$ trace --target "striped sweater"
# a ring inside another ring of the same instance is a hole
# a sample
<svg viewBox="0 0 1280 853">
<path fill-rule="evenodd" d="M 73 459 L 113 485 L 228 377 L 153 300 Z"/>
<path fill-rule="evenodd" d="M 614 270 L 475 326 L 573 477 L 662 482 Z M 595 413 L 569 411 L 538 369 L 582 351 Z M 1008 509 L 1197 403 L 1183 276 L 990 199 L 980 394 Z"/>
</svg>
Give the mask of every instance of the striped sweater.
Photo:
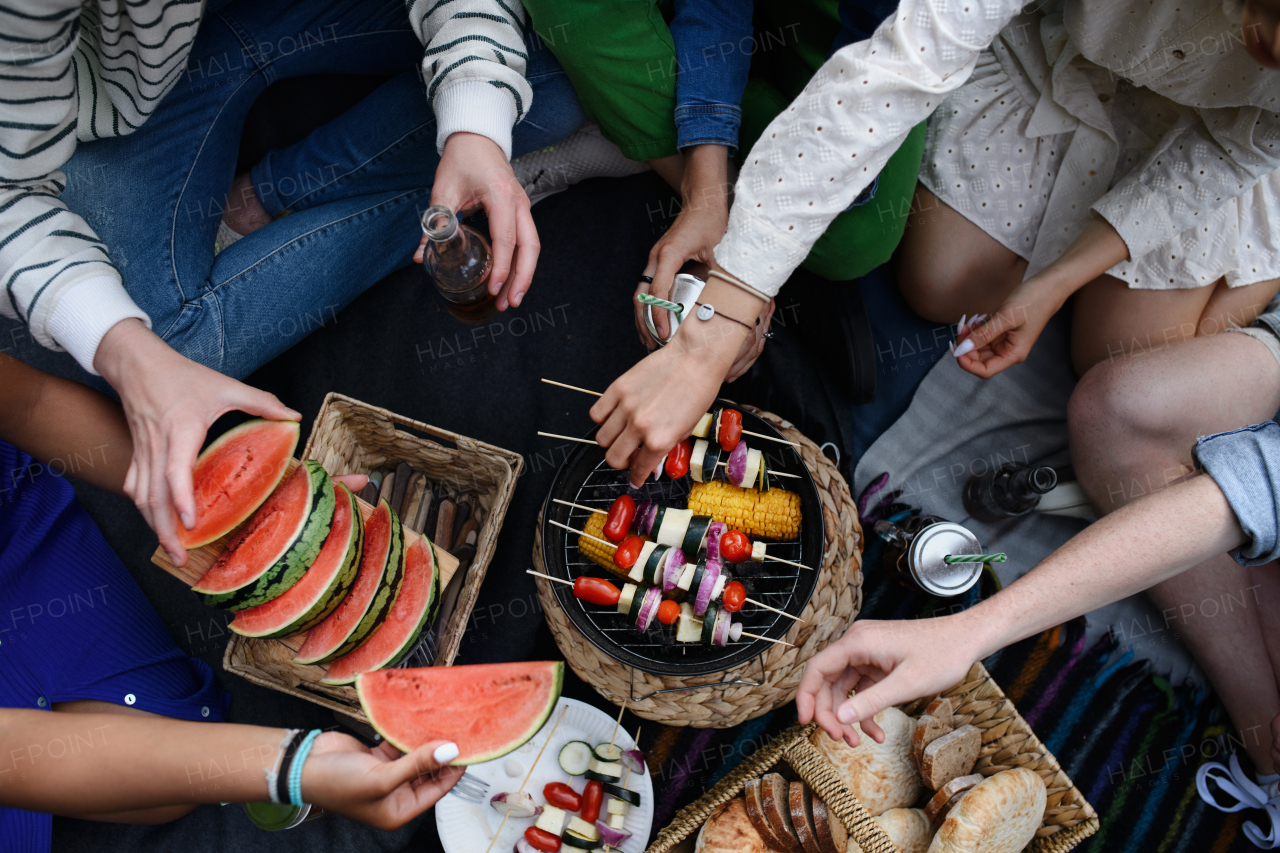
<svg viewBox="0 0 1280 853">
<path fill-rule="evenodd" d="M 129 134 L 146 120 L 183 73 L 204 9 L 203 0 L 0 0 L 0 283 L 0 314 L 26 321 L 34 338 L 45 347 L 67 350 L 90 373 L 98 344 L 111 326 L 129 317 L 150 321 L 128 295 L 106 247 L 82 219 L 59 200 L 66 183 L 61 167 L 70 159 L 78 142 Z M 451 133 L 466 131 L 490 137 L 510 156 L 511 128 L 528 110 L 533 95 L 524 77 L 527 58 L 523 48 L 524 11 L 518 0 L 406 0 L 409 23 L 425 46 L 421 73 L 437 119 L 439 149 Z"/>
</svg>

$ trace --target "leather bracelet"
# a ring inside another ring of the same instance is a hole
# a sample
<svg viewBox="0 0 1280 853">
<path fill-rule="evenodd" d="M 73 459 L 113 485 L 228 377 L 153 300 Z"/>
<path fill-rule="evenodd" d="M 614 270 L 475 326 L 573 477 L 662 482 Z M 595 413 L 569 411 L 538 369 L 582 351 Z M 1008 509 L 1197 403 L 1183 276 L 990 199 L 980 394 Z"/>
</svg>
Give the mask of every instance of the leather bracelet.
<svg viewBox="0 0 1280 853">
<path fill-rule="evenodd" d="M 715 277 L 727 282 L 739 288 L 766 303 L 770 302 L 770 297 L 755 288 L 732 275 L 712 268 L 708 273 L 708 277 Z"/>
<path fill-rule="evenodd" d="M 268 771 L 269 795 L 273 803 L 281 804 L 289 802 L 288 783 L 288 777 L 289 769 L 302 738 L 303 730 L 295 729 L 289 729 L 286 735 L 273 770 Z"/>
<path fill-rule="evenodd" d="M 760 319 L 757 315 L 754 326 L 732 317 L 723 314 L 716 309 L 709 303 L 694 302 L 699 308 L 695 313 L 699 320 L 708 321 L 714 316 L 718 316 L 736 323 L 753 332 L 755 327 L 759 325 Z"/>
</svg>

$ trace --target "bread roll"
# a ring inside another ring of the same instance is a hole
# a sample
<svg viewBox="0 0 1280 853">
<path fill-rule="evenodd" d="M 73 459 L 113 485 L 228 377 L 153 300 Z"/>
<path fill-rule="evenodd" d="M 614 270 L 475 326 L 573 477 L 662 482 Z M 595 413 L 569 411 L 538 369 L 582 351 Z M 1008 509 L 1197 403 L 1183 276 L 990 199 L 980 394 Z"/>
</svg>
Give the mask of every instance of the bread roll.
<svg viewBox="0 0 1280 853">
<path fill-rule="evenodd" d="M 1020 853 L 1031 840 L 1042 823 L 1046 804 L 1046 788 L 1038 775 L 1024 767 L 996 773 L 965 793 L 959 803 L 954 806 L 933 839 L 927 853 Z"/>
<path fill-rule="evenodd" d="M 927 853 L 934 834 L 934 826 L 921 809 L 892 809 L 874 818 L 901 853 Z"/>
<path fill-rule="evenodd" d="M 695 853 L 771 853 L 770 849 L 748 819 L 744 801 L 739 797 L 724 804 L 709 816 L 699 833 L 695 845 Z"/>
<path fill-rule="evenodd" d="M 852 748 L 842 741 L 833 741 L 819 728 L 811 737 L 811 741 L 817 750 L 827 758 L 843 782 L 873 817 L 894 808 L 906 808 L 915 804 L 922 790 L 920 775 L 910 758 L 915 722 L 895 707 L 889 707 L 875 716 L 874 720 L 885 732 L 885 742 L 878 745 L 870 735 L 862 734 L 858 747 Z"/>
</svg>

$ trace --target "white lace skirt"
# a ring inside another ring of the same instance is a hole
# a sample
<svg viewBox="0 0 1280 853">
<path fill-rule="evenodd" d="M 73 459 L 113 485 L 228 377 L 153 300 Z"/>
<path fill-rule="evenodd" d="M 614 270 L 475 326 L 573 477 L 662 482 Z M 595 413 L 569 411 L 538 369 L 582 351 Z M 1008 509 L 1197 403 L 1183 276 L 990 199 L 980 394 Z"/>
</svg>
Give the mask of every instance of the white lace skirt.
<svg viewBox="0 0 1280 853">
<path fill-rule="evenodd" d="M 941 104 L 930 120 L 920 180 L 935 195 L 1016 255 L 1029 260 L 1072 133 L 1033 137 L 1024 133 L 1040 94 L 1029 77 L 1015 63 L 1006 68 L 989 49 L 982 54 L 970 79 Z M 1270 174 L 1246 193 L 1221 205 L 1208 220 L 1143 255 L 1115 266 L 1107 272 L 1136 289 L 1175 289 L 1204 287 L 1224 278 L 1231 288 L 1280 278 L 1280 173 Z M 1119 139 L 1119 154 L 1113 184 L 1142 162 L 1183 108 L 1149 90 L 1123 86 L 1102 98 L 1112 100 L 1110 114 Z M 1086 208 L 1073 212 L 1082 218 L 1094 215 Z"/>
</svg>

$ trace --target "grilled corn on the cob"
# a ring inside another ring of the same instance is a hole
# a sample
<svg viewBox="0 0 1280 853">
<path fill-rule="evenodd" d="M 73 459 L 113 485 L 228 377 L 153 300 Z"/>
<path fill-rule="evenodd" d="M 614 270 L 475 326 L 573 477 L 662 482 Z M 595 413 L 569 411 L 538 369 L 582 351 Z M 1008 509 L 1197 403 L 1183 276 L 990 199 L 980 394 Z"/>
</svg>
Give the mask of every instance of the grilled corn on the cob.
<svg viewBox="0 0 1280 853">
<path fill-rule="evenodd" d="M 779 488 L 772 488 L 766 492 L 743 488 L 721 481 L 714 480 L 694 484 L 689 495 L 688 506 L 695 514 L 708 515 L 753 537 L 784 540 L 799 537 L 801 522 L 801 507 L 799 494 Z"/>
</svg>

